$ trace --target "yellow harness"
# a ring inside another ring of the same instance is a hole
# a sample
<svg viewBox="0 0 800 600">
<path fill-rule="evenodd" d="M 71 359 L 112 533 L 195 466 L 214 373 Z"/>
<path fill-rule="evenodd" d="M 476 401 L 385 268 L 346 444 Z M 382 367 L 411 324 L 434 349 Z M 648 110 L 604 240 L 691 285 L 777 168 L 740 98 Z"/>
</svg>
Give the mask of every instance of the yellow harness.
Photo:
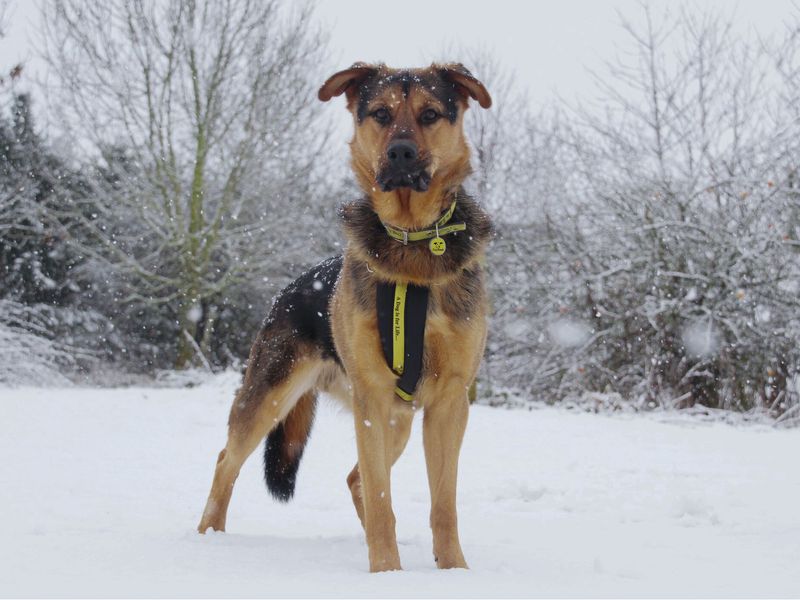
<svg viewBox="0 0 800 600">
<path fill-rule="evenodd" d="M 405 401 L 411 401 L 422 371 L 424 335 L 429 295 L 429 288 L 404 282 L 390 283 L 378 282 L 376 293 L 376 301 L 378 328 L 384 355 L 388 365 L 398 377 L 395 393 Z M 460 231 L 466 230 L 466 223 L 447 224 L 453 216 L 456 206 L 455 199 L 449 208 L 434 224 L 433 228 L 416 231 L 410 231 L 383 224 L 389 236 L 406 245 L 410 242 L 430 239 L 429 248 L 434 255 L 441 256 L 446 250 L 446 245 L 441 236 Z"/>
</svg>

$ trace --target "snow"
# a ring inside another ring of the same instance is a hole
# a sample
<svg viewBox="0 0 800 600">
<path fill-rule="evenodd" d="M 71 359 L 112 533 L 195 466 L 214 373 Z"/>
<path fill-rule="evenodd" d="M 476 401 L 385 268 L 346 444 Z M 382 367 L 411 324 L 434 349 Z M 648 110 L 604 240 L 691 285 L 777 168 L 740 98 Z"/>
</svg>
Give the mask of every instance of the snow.
<svg viewBox="0 0 800 600">
<path fill-rule="evenodd" d="M 227 373 L 195 388 L 55 389 L 0 389 L 0 513 L 4 516 L 0 548 L 0 590 L 3 596 L 328 596 L 340 597 L 621 596 L 800 596 L 800 468 L 800 430 L 779 430 L 760 425 L 739 427 L 675 417 L 590 415 L 549 408 L 527 411 L 473 407 L 462 454 L 459 482 L 460 532 L 470 571 L 437 571 L 432 558 L 428 518 L 429 501 L 418 417 L 407 450 L 394 469 L 392 492 L 403 572 L 369 575 L 366 547 L 344 480 L 356 458 L 352 416 L 324 399 L 300 470 L 296 498 L 287 506 L 272 501 L 262 483 L 260 449 L 243 468 L 230 507 L 227 533 L 201 536 L 194 531 L 206 499 L 217 452 L 223 447 L 227 412 L 239 377 Z"/>
<path fill-rule="evenodd" d="M 199 322 L 203 315 L 202 307 L 198 304 L 193 304 L 189 309 L 186 316 L 188 320 L 195 323 Z"/>
<path fill-rule="evenodd" d="M 682 335 L 682 339 L 688 353 L 693 356 L 708 356 L 713 354 L 720 348 L 720 336 L 710 319 L 706 319 L 693 323 L 685 328 Z"/>
<path fill-rule="evenodd" d="M 591 334 L 591 328 L 584 323 L 576 320 L 566 319 L 557 319 L 552 322 L 548 328 L 548 333 L 555 344 L 565 347 L 576 347 L 581 345 L 587 341 Z"/>
</svg>

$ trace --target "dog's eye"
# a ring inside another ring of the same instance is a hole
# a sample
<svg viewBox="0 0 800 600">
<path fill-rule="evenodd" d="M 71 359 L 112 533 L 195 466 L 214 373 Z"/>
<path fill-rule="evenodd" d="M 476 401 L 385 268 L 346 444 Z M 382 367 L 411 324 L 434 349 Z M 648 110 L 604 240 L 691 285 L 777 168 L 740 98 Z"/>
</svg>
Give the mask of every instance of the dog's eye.
<svg viewBox="0 0 800 600">
<path fill-rule="evenodd" d="M 391 116 L 389 112 L 386 108 L 379 108 L 372 113 L 372 117 L 380 124 L 387 124 L 390 120 Z"/>
<path fill-rule="evenodd" d="M 424 124 L 431 124 L 438 120 L 440 116 L 434 109 L 427 109 L 421 113 L 420 117 L 420 121 Z"/>
</svg>

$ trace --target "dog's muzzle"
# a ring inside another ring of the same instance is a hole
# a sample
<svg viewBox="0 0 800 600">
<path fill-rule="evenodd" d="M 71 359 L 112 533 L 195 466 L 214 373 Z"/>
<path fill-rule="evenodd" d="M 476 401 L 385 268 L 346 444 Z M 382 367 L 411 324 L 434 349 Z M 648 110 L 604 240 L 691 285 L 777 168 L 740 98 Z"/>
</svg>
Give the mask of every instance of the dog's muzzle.
<svg viewBox="0 0 800 600">
<path fill-rule="evenodd" d="M 421 159 L 416 144 L 411 140 L 395 140 L 387 148 L 384 164 L 377 176 L 377 182 L 383 191 L 389 191 L 399 188 L 407 187 L 419 192 L 427 191 L 432 177 L 427 170 L 427 162 Z"/>
</svg>

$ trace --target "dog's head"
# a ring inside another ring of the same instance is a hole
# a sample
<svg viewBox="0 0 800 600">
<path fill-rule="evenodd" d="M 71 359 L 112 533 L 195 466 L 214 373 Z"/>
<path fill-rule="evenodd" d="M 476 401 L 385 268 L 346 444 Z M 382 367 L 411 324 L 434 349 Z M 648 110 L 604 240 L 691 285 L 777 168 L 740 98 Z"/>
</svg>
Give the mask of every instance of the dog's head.
<svg viewBox="0 0 800 600">
<path fill-rule="evenodd" d="M 426 196 L 441 198 L 448 191 L 457 187 L 470 172 L 468 147 L 463 132 L 463 115 L 470 97 L 485 109 L 491 105 L 491 96 L 480 82 L 461 64 L 435 64 L 423 69 L 392 69 L 382 65 L 357 63 L 348 69 L 335 73 L 320 88 L 318 96 L 323 102 L 345 93 L 348 108 L 354 116 L 355 132 L 351 144 L 352 164 L 361 187 L 384 208 L 383 212 L 392 220 L 392 202 L 403 204 L 408 213 L 411 197 Z M 417 214 L 431 212 L 414 210 Z M 439 206 L 430 208 L 435 212 Z"/>
</svg>

